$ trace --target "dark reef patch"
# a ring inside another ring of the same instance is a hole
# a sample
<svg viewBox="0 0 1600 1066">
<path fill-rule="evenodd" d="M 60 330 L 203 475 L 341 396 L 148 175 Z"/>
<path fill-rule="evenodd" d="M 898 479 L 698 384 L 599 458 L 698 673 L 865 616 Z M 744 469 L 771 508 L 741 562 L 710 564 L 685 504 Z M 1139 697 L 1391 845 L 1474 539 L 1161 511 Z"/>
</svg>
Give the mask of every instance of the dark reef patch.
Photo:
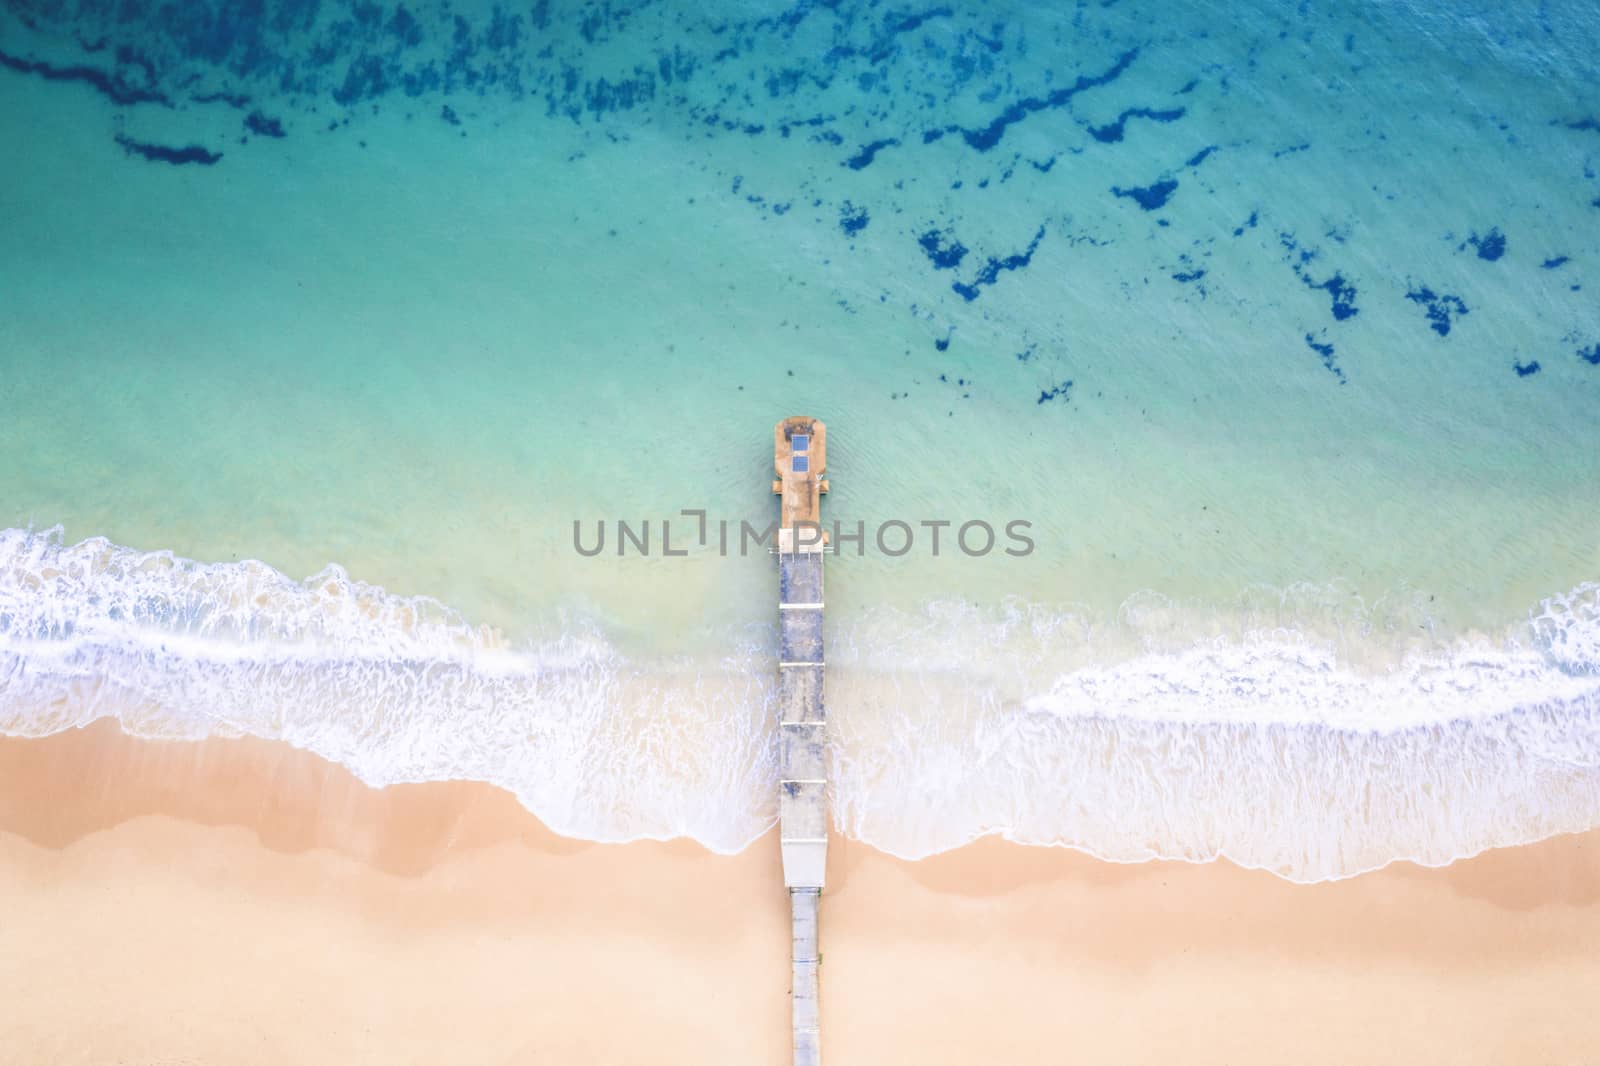
<svg viewBox="0 0 1600 1066">
<path fill-rule="evenodd" d="M 1115 196 L 1134 200 L 1144 211 L 1154 211 L 1164 206 L 1178 187 L 1177 179 L 1167 178 L 1147 186 L 1127 188 L 1113 186 L 1111 191 Z"/>
<path fill-rule="evenodd" d="M 865 208 L 861 208 L 848 201 L 841 206 L 839 224 L 841 229 L 847 236 L 854 236 L 866 228 L 870 221 L 869 213 Z"/>
<path fill-rule="evenodd" d="M 779 124 L 779 132 L 781 137 L 788 138 L 794 129 L 809 127 L 820 127 L 836 120 L 834 115 L 816 115 L 803 119 L 790 120 Z"/>
<path fill-rule="evenodd" d="M 1134 59 L 1131 51 L 1102 73 L 1050 77 L 1043 88 L 989 118 L 1009 79 L 1003 59 L 1013 33 L 1006 23 L 947 4 L 885 7 L 834 0 L 791 0 L 772 15 L 757 9 L 715 18 L 657 3 L 489 4 L 374 2 L 188 0 L 161 5 L 141 0 L 88 0 L 74 4 L 21 0 L 16 17 L 61 41 L 77 41 L 83 61 L 49 63 L 0 52 L 5 67 L 51 80 L 84 82 L 119 104 L 224 100 L 245 111 L 251 97 L 355 108 L 401 94 L 412 99 L 439 94 L 498 96 L 540 107 L 548 117 L 579 122 L 659 105 L 707 122 L 706 135 L 776 131 L 786 137 L 799 125 L 847 145 L 885 135 L 866 122 L 893 121 L 898 133 L 904 91 L 932 103 L 971 92 L 990 110 L 966 139 L 973 147 L 991 148 L 1010 124 L 1042 108 L 1064 106 L 1076 93 L 1114 79 Z M 818 99 L 836 84 L 891 103 L 849 104 L 838 117 L 808 109 L 783 124 L 714 113 L 760 107 L 759 100 Z M 850 158 L 861 168 L 892 141 L 865 145 Z M 813 30 L 829 44 L 815 50 L 795 35 Z M 840 134 L 816 128 L 838 119 Z M 928 33 L 939 19 L 953 24 Z M 290 126 L 299 110 L 282 116 Z"/>
<path fill-rule="evenodd" d="M 1323 282 L 1316 282 L 1302 274 L 1302 281 L 1309 287 L 1326 291 L 1331 298 L 1331 312 L 1336 321 L 1343 321 L 1358 314 L 1359 310 L 1355 304 L 1357 293 L 1355 286 L 1344 278 L 1341 273 L 1337 273 Z"/>
<path fill-rule="evenodd" d="M 1045 227 L 1041 225 L 1025 250 L 1002 258 L 990 257 L 969 285 L 958 281 L 952 284 L 952 289 L 967 302 L 975 301 L 981 293 L 982 288 L 994 285 L 1002 272 L 1016 271 L 1028 266 L 1045 233 Z"/>
<path fill-rule="evenodd" d="M 900 141 L 896 138 L 887 138 L 874 141 L 862 146 L 854 155 L 845 160 L 843 164 L 853 170 L 861 170 L 868 166 L 872 163 L 879 152 L 885 148 L 899 145 Z"/>
<path fill-rule="evenodd" d="M 896 21 L 890 22 L 886 27 L 886 33 L 897 35 L 912 31 L 920 27 L 929 20 L 936 18 L 949 18 L 953 16 L 953 10 L 947 6 L 941 6 L 925 11 L 902 16 Z"/>
<path fill-rule="evenodd" d="M 1337 377 L 1341 385 L 1345 384 L 1347 379 L 1342 370 L 1337 365 L 1335 359 L 1335 348 L 1331 343 L 1319 342 L 1314 333 L 1307 333 L 1304 339 L 1307 346 L 1320 357 L 1323 366 Z"/>
<path fill-rule="evenodd" d="M 223 103 L 233 108 L 241 110 L 249 105 L 251 97 L 247 95 L 223 92 L 211 92 L 197 95 L 191 98 L 197 104 Z"/>
<path fill-rule="evenodd" d="M 1596 343 L 1585 348 L 1579 348 L 1576 353 L 1578 357 L 1591 366 L 1600 366 L 1600 343 Z"/>
<path fill-rule="evenodd" d="M 1034 96 L 1025 97 L 1011 104 L 984 126 L 976 128 L 946 127 L 943 132 L 959 132 L 968 146 L 980 152 L 989 151 L 998 144 L 1009 127 L 1038 112 L 1063 107 L 1075 96 L 1089 89 L 1109 84 L 1125 72 L 1138 56 L 1140 50 L 1136 48 L 1124 52 L 1108 70 L 1098 75 L 1081 75 L 1071 84 L 1055 90 L 1042 97 Z"/>
<path fill-rule="evenodd" d="M 177 148 L 136 141 L 119 133 L 114 139 L 129 154 L 138 155 L 148 160 L 177 165 L 195 164 L 204 165 L 214 165 L 222 159 L 222 153 L 214 153 L 200 146 L 193 145 Z"/>
<path fill-rule="evenodd" d="M 1135 118 L 1141 118 L 1160 123 L 1170 123 L 1182 118 L 1186 114 L 1186 110 L 1180 107 L 1175 109 L 1157 110 L 1146 108 L 1124 109 L 1113 122 L 1102 126 L 1089 126 L 1088 131 L 1095 140 L 1104 143 L 1118 143 L 1124 139 L 1128 120 Z"/>
<path fill-rule="evenodd" d="M 107 45 L 98 54 L 50 52 L 58 67 L 39 63 L 9 36 L 2 42 L 28 58 L 0 62 L 36 77 L 86 82 L 116 103 L 221 101 L 239 109 L 192 115 L 238 134 L 305 137 L 326 127 L 354 140 L 372 119 L 387 130 L 404 115 L 445 142 L 460 139 L 436 121 L 490 136 L 507 109 L 536 120 L 540 113 L 580 139 L 573 158 L 592 148 L 625 165 L 639 142 L 665 142 L 685 161 L 689 200 L 713 187 L 716 206 L 747 221 L 806 224 L 824 239 L 791 268 L 826 275 L 848 254 L 865 276 L 887 277 L 877 252 L 912 267 L 908 282 L 925 307 L 911 351 L 954 350 L 949 324 L 960 319 L 970 349 L 1039 364 L 1040 403 L 1065 398 L 1072 384 L 1059 378 L 1073 342 L 1068 314 L 1047 304 L 1062 262 L 1093 270 L 1077 243 L 1146 242 L 1130 254 L 1144 266 L 1123 281 L 1123 297 L 1202 308 L 1207 290 L 1243 276 L 1214 257 L 1219 238 L 1239 263 L 1265 261 L 1275 291 L 1238 294 L 1241 299 L 1293 305 L 1300 321 L 1279 332 L 1282 368 L 1325 388 L 1304 356 L 1287 348 L 1294 329 L 1342 382 L 1333 346 L 1364 362 L 1337 326 L 1374 297 L 1360 232 L 1343 251 L 1324 230 L 1349 214 L 1348 205 L 1329 205 L 1325 221 L 1302 232 L 1321 253 L 1294 266 L 1304 292 L 1271 265 L 1279 189 L 1253 190 L 1235 142 L 1265 156 L 1312 150 L 1293 136 L 1314 131 L 1264 121 L 1248 106 L 1226 137 L 1195 126 L 1214 107 L 1240 105 L 1243 72 L 1209 67 L 1202 94 L 1189 58 L 1159 65 L 1136 41 L 1165 39 L 1171 27 L 1130 28 L 1124 4 L 1097 15 L 1101 0 L 1038 22 L 948 1 L 787 0 L 770 9 L 733 8 L 715 15 L 659 3 L 398 4 L 192 0 L 163 6 L 142 0 L 18 1 L 43 20 L 63 48 L 74 31 Z M 130 124 L 125 129 L 168 145 L 118 139 L 126 151 L 152 162 L 209 166 L 238 151 L 217 136 Z M 1111 199 L 1092 167 L 1145 139 L 1163 154 L 1112 172 Z M 743 161 L 782 136 L 791 164 L 761 176 Z M 1492 212 L 1453 217 L 1454 237 L 1433 245 L 1445 253 Z M 866 317 L 900 297 L 851 293 Z M 1575 147 L 1589 144 L 1544 125 L 1557 115 L 1545 110 L 1535 131 Z M 1429 323 L 1466 313 L 1447 297 L 1436 297 Z M 1006 298 L 1023 291 L 1047 301 L 1038 307 L 1013 307 Z M 952 311 L 951 292 L 995 334 Z M 1210 199 L 1210 177 L 1245 182 Z M 1562 362 L 1574 341 L 1533 353 Z M 1071 187 L 1081 172 L 1093 190 L 1085 201 Z M 1188 181 L 1184 212 L 1165 212 Z M 1217 208 L 1216 219 L 1183 218 L 1202 206 Z M 887 152 L 889 170 L 858 175 Z M 739 169 L 752 184 L 724 194 Z M 1152 219 L 1129 215 L 1119 200 L 1130 200 Z M 1581 263 L 1552 283 L 1580 281 Z M 914 266 L 913 240 L 929 269 Z M 1336 51 L 1341 29 L 1321 43 Z M 878 238 L 858 240 L 875 221 Z"/>
<path fill-rule="evenodd" d="M 1311 289 L 1325 291 L 1331 299 L 1331 313 L 1336 321 L 1344 321 L 1359 314 L 1359 309 L 1356 305 L 1357 288 L 1337 270 L 1331 277 L 1320 281 L 1313 277 L 1307 268 L 1318 256 L 1318 251 L 1302 248 L 1291 233 L 1279 233 L 1280 244 L 1289 252 L 1288 259 L 1295 274 L 1304 285 Z"/>
<path fill-rule="evenodd" d="M 344 81 L 332 91 L 333 100 L 344 106 L 351 106 L 367 99 L 383 95 L 394 87 L 390 77 L 390 72 L 381 59 L 370 55 L 362 55 L 353 60 L 346 69 Z"/>
<path fill-rule="evenodd" d="M 1449 294 L 1438 294 L 1425 285 L 1408 290 L 1406 298 L 1424 308 L 1432 330 L 1442 337 L 1448 336 L 1451 330 L 1454 318 L 1468 314 L 1469 310 L 1459 297 Z"/>
<path fill-rule="evenodd" d="M 1557 269 L 1570 261 L 1570 257 L 1566 255 L 1557 256 L 1545 259 L 1541 264 L 1542 269 L 1549 270 Z"/>
<path fill-rule="evenodd" d="M 954 13 L 947 5 L 923 11 L 899 16 L 891 15 L 887 17 L 882 36 L 863 53 L 870 64 L 877 65 L 889 58 L 898 48 L 896 37 L 915 31 L 932 19 L 953 17 Z M 842 53 L 856 51 L 853 49 L 837 49 Z"/>
<path fill-rule="evenodd" d="M 936 269 L 953 269 L 959 266 L 969 250 L 947 231 L 929 230 L 918 237 L 918 243 L 929 260 Z"/>
<path fill-rule="evenodd" d="M 1063 401 L 1069 401 L 1071 390 L 1073 386 L 1073 380 L 1069 379 L 1042 391 L 1035 404 L 1040 405 L 1059 399 Z"/>
<path fill-rule="evenodd" d="M 286 136 L 285 132 L 280 120 L 267 116 L 259 111 L 252 111 L 244 120 L 245 127 L 250 131 L 258 135 L 274 138 L 282 138 Z"/>
<path fill-rule="evenodd" d="M 1506 252 L 1506 238 L 1496 226 L 1486 234 L 1481 236 L 1474 232 L 1457 250 L 1463 250 L 1470 245 L 1475 249 L 1478 258 L 1488 261 L 1498 261 Z"/>
<path fill-rule="evenodd" d="M 79 82 L 88 85 L 117 104 L 128 105 L 143 103 L 155 103 L 170 106 L 170 99 L 161 93 L 129 85 L 120 78 L 95 68 L 84 66 L 57 66 L 41 61 L 29 61 L 0 51 L 0 65 L 19 73 L 36 75 L 48 81 L 67 82 Z"/>
<path fill-rule="evenodd" d="M 1526 363 L 1517 360 L 1513 364 L 1513 368 L 1519 378 L 1531 376 L 1540 372 L 1541 368 L 1540 363 L 1536 360 Z"/>
</svg>

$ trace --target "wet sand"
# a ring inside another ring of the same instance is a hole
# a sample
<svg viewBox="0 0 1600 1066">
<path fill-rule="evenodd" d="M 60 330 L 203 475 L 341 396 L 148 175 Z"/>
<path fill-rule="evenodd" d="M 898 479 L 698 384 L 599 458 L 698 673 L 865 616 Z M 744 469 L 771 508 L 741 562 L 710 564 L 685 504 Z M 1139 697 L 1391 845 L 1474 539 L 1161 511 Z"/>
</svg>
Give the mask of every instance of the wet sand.
<svg viewBox="0 0 1600 1066">
<path fill-rule="evenodd" d="M 772 835 L 738 856 L 715 856 L 688 842 L 594 845 L 555 836 L 501 789 L 461 782 L 367 788 L 342 768 L 281 744 L 251 739 L 180 743 L 133 740 L 107 721 L 42 740 L 0 739 L 0 1044 L 17 1062 L 72 1063 L 780 1063 L 787 1061 L 787 909 Z M 1436 871 L 1403 864 L 1346 881 L 1305 886 L 1224 863 L 1109 865 L 1075 853 L 988 840 L 915 864 L 836 838 L 823 914 L 824 1056 L 833 1063 L 1119 1063 L 1578 1062 L 1600 1045 L 1600 1016 L 1587 992 L 1600 985 L 1600 830 L 1487 853 Z"/>
</svg>

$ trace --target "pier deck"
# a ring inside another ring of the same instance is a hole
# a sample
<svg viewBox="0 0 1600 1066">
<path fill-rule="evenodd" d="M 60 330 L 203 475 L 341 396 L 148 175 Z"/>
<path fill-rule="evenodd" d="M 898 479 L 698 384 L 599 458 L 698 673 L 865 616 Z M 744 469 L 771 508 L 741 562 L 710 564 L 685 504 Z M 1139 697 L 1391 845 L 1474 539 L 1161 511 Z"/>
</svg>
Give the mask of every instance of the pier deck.
<svg viewBox="0 0 1600 1066">
<path fill-rule="evenodd" d="M 820 524 L 820 496 L 826 492 L 826 428 L 819 420 L 791 416 L 775 427 L 775 493 L 781 495 L 779 541 L 779 692 L 781 771 L 779 808 L 782 861 L 792 909 L 792 1002 L 794 1063 L 799 1066 L 820 1064 L 818 910 L 825 877 L 828 819 L 823 634 L 824 591 L 823 562 L 827 538 Z"/>
<path fill-rule="evenodd" d="M 780 495 L 779 551 L 820 551 L 829 539 L 821 528 L 820 497 L 830 488 L 824 476 L 826 469 L 826 427 L 818 420 L 802 417 L 790 417 L 779 422 L 775 429 L 775 470 L 777 477 L 772 486 L 774 494 Z"/>
</svg>

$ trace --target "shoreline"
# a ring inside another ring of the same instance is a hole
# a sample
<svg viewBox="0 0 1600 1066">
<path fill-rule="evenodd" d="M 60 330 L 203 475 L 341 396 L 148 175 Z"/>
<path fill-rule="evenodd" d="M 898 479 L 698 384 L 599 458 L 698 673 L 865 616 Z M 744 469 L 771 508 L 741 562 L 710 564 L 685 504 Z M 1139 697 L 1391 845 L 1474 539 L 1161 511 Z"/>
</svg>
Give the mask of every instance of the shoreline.
<svg viewBox="0 0 1600 1066">
<path fill-rule="evenodd" d="M 1594 825 L 1600 802 L 1589 735 L 1600 727 L 1600 681 L 1592 667 L 1600 631 L 1600 586 L 1590 582 L 1548 600 L 1521 626 L 1417 649 L 1424 627 L 1385 625 L 1356 642 L 1370 651 L 1394 643 L 1389 670 L 1289 629 L 1251 628 L 1231 637 L 1174 605 L 1148 604 L 1108 639 L 1093 624 L 1015 599 L 991 606 L 930 601 L 920 617 L 878 608 L 830 622 L 828 675 L 833 814 L 855 837 L 911 861 L 960 847 L 998 826 L 1028 845 L 1069 843 L 1104 861 L 1218 857 L 1307 883 L 1372 871 L 1401 856 L 1430 865 Z M 591 842 L 690 837 L 725 855 L 750 847 L 773 822 L 774 623 L 723 636 L 717 655 L 639 654 L 580 620 L 541 641 L 515 644 L 432 600 L 394 595 L 333 568 L 302 582 L 260 563 L 205 564 L 92 539 L 68 546 L 56 526 L 42 533 L 0 529 L 0 617 L 8 618 L 0 732 L 35 736 L 111 714 L 143 737 L 195 738 L 215 732 L 286 738 L 356 768 L 371 785 L 427 779 L 487 781 L 512 791 L 555 830 Z M 1120 641 L 1167 630 L 1166 638 L 1123 658 Z M 114 685 L 86 685 L 85 664 Z M 1329 620 L 1378 619 L 1330 608 Z"/>
<path fill-rule="evenodd" d="M 738 855 L 717 856 L 690 842 L 597 844 L 557 837 L 500 788 L 458 781 L 369 789 L 342 768 L 286 745 L 249 738 L 178 742 L 136 740 L 107 721 L 43 739 L 0 739 L 0 977 L 19 994 L 0 1007 L 0 1041 L 34 1061 L 341 1062 L 787 1062 L 787 911 L 773 833 Z M 1026 847 L 990 837 L 916 863 L 895 859 L 858 842 L 834 837 L 822 914 L 824 1054 L 834 1061 L 1056 1062 L 1065 1047 L 1100 1062 L 1270 1062 L 1578 1060 L 1600 1042 L 1600 1023 L 1580 991 L 1600 981 L 1600 829 L 1427 868 L 1404 862 L 1346 880 L 1300 885 L 1225 862 L 1110 864 L 1067 849 Z"/>
</svg>

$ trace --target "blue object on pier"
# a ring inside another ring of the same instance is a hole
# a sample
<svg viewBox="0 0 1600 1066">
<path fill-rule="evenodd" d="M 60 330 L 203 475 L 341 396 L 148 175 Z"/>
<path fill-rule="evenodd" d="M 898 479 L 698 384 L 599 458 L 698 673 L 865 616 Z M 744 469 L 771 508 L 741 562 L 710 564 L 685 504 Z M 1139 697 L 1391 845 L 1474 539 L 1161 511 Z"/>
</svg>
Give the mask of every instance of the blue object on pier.
<svg viewBox="0 0 1600 1066">
<path fill-rule="evenodd" d="M 796 473 L 807 473 L 809 470 L 809 457 L 805 455 L 797 455 L 793 457 L 792 471 Z"/>
<path fill-rule="evenodd" d="M 809 434 L 796 434 L 791 437 L 792 450 L 795 452 L 803 453 L 808 451 L 809 443 Z"/>
</svg>

